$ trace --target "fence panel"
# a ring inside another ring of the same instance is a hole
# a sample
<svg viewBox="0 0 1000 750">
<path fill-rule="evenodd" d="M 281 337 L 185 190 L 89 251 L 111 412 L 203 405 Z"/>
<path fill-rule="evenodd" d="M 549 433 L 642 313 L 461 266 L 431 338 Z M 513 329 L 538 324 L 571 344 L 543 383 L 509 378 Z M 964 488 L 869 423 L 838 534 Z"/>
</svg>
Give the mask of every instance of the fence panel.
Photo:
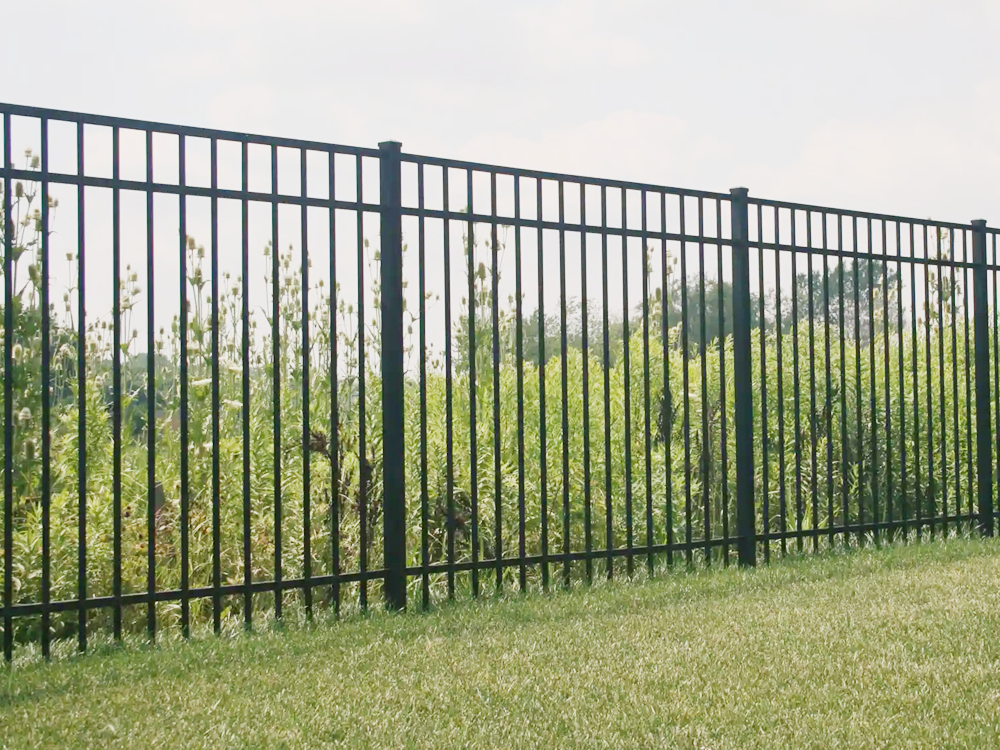
<svg viewBox="0 0 1000 750">
<path fill-rule="evenodd" d="M 730 195 L 563 175 L 403 154 L 403 233 L 416 241 L 419 257 L 407 266 L 418 287 L 407 297 L 416 343 L 410 378 L 407 450 L 410 574 L 419 579 L 422 603 L 465 589 L 478 596 L 485 573 L 495 586 L 551 586 L 554 571 L 561 586 L 622 570 L 631 576 L 639 560 L 651 572 L 658 556 L 728 560 L 736 545 L 731 486 L 735 483 L 732 344 L 727 334 L 732 320 Z"/>
<path fill-rule="evenodd" d="M 367 239 L 377 236 L 379 151 L 2 105 L 4 149 L 4 494 L 3 615 L 5 656 L 10 657 L 15 643 L 37 641 L 47 655 L 51 638 L 75 635 L 82 650 L 94 630 L 121 636 L 210 622 L 217 631 L 227 616 L 253 623 L 257 612 L 278 617 L 290 601 L 311 612 L 314 596 L 338 610 L 344 596 L 360 607 L 383 579 L 381 479 L 374 456 L 381 444 L 377 251 Z"/>
<path fill-rule="evenodd" d="M 3 162 L 3 641 L 7 660 L 18 645 L 74 641 L 80 651 L 99 638 L 256 623 L 294 611 L 365 609 L 374 597 L 396 608 L 504 589 L 551 588 L 681 564 L 753 564 L 793 552 L 995 527 L 994 463 L 1000 476 L 1000 435 L 991 420 L 1000 403 L 996 233 L 980 222 L 956 224 L 758 199 L 741 189 L 716 193 L 405 154 L 396 142 L 369 149 L 0 104 Z"/>
<path fill-rule="evenodd" d="M 757 429 L 763 440 L 759 454 L 763 469 L 754 492 L 762 501 L 766 559 L 773 541 L 785 555 L 790 539 L 800 551 L 808 540 L 814 550 L 871 536 L 875 541 L 905 533 L 937 535 L 979 523 L 981 510 L 989 518 L 990 474 L 979 472 L 985 496 L 974 485 L 973 418 L 979 419 L 990 436 L 989 398 L 977 398 L 978 392 L 989 390 L 989 353 L 986 285 L 995 268 L 973 258 L 974 227 L 754 199 L 750 213 L 756 213 L 754 238 L 760 275 L 757 290 L 762 325 L 757 338 L 760 354 Z M 970 346 L 972 312 L 985 335 Z M 974 369 L 986 381 L 973 390 L 970 377 Z M 982 286 L 979 304 L 973 304 L 973 280 Z"/>
</svg>

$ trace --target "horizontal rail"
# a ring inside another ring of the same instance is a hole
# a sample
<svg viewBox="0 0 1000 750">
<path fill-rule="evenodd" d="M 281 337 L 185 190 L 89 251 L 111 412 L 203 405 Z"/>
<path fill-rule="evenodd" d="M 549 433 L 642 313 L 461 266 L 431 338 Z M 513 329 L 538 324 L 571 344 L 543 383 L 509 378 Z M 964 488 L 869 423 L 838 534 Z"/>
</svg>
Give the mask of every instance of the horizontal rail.
<svg viewBox="0 0 1000 750">
<path fill-rule="evenodd" d="M 202 599 L 217 596 L 244 595 L 248 589 L 245 584 L 229 584 L 216 588 L 211 586 L 190 588 L 186 593 L 176 589 L 158 591 L 151 595 L 146 592 L 125 594 L 118 600 L 112 596 L 93 597 L 83 600 L 55 600 L 47 606 L 39 602 L 15 604 L 9 609 L 0 609 L 0 617 L 9 615 L 14 618 L 41 615 L 44 611 L 59 612 L 112 608 L 120 601 L 121 606 L 133 606 L 153 602 L 177 601 L 183 598 Z M 613 558 L 617 559 L 672 552 L 701 551 L 708 545 L 714 548 L 737 544 L 737 537 L 717 538 L 705 541 L 584 551 L 522 557 L 504 557 L 498 563 L 504 568 L 513 568 L 521 565 L 538 566 L 546 562 L 551 564 Z M 959 514 L 927 518 L 828 526 L 801 531 L 771 532 L 757 532 L 758 540 L 786 540 L 881 530 L 908 530 L 945 523 L 978 522 L 979 514 Z M 280 583 L 280 590 L 290 591 L 324 587 L 339 583 L 382 580 L 385 576 L 385 570 L 370 570 L 365 572 L 313 576 L 307 580 L 303 578 L 283 579 Z M 424 574 L 443 574 L 449 572 L 489 571 L 498 567 L 496 558 L 450 563 L 445 562 L 405 567 L 407 577 L 415 578 Z M 275 581 L 263 580 L 251 583 L 249 590 L 254 594 L 274 593 Z"/>
<path fill-rule="evenodd" d="M 496 175 L 501 175 L 584 185 L 659 193 L 689 197 L 697 197 L 722 201 L 730 201 L 730 194 L 679 188 L 640 182 L 599 178 L 538 170 L 501 166 L 484 163 L 457 160 L 404 153 L 402 157 L 403 163 L 409 163 L 469 171 L 476 171 Z"/>
<path fill-rule="evenodd" d="M 256 594 L 273 593 L 277 587 L 283 591 L 292 591 L 333 585 L 339 583 L 350 583 L 385 579 L 385 570 L 369 570 L 363 573 L 359 572 L 339 575 L 319 575 L 306 578 L 283 579 L 279 582 L 271 581 L 255 581 L 250 584 L 230 584 L 219 587 L 193 587 L 185 591 L 174 589 L 154 592 L 151 596 L 148 592 L 123 594 L 120 598 L 112 596 L 92 597 L 82 600 L 77 599 L 54 601 L 47 605 L 37 602 L 16 604 L 9 608 L 0 609 L 0 617 L 21 617 L 37 615 L 47 612 L 60 612 L 112 608 L 118 606 L 131 606 L 150 603 L 209 598 L 215 596 L 240 596 L 250 592 Z"/>
<path fill-rule="evenodd" d="M 920 226 L 970 230 L 972 225 L 962 223 L 938 221 L 933 219 L 927 219 L 846 209 L 760 198 L 751 198 L 749 202 L 751 206 L 756 206 L 814 213 L 831 214 L 849 217 L 890 223 L 909 224 Z"/>
<path fill-rule="evenodd" d="M 810 539 L 815 536 L 824 537 L 831 535 L 857 534 L 871 531 L 896 530 L 913 530 L 935 526 L 941 524 L 965 522 L 976 523 L 979 519 L 979 514 L 956 514 L 954 515 L 916 518 L 854 524 L 826 526 L 800 531 L 795 530 L 782 532 L 758 532 L 758 539 L 776 541 L 785 540 Z"/>
<path fill-rule="evenodd" d="M 379 158 L 379 149 L 338 145 L 317 141 L 251 134 L 243 132 L 178 125 L 158 122 L 82 113 L 60 110 L 0 103 L 0 112 L 6 112 L 14 116 L 54 120 L 91 125 L 192 137 L 289 148 L 338 153 L 357 156 Z"/>
<path fill-rule="evenodd" d="M 493 570 L 499 565 L 504 568 L 559 563 L 606 559 L 611 557 L 616 559 L 666 553 L 704 550 L 706 546 L 717 547 L 736 544 L 737 538 L 730 537 L 687 543 L 644 545 L 601 550 L 581 551 L 566 553 L 551 553 L 546 556 L 536 555 L 524 557 L 503 557 L 499 562 L 494 558 L 490 558 L 452 563 L 435 563 L 425 566 L 411 566 L 406 569 L 407 576 L 415 576 L 427 573 L 467 572 L 473 570 Z"/>
<path fill-rule="evenodd" d="M 644 239 L 696 243 L 702 243 L 713 246 L 720 245 L 727 247 L 731 245 L 731 239 L 707 235 L 685 234 L 648 229 L 613 227 L 583 223 L 577 223 L 540 219 L 531 219 L 495 214 L 481 214 L 439 209 L 419 209 L 403 207 L 401 212 L 405 216 L 446 220 L 464 223 L 483 224 L 495 224 L 499 227 L 538 229 L 574 233 L 582 233 L 601 236 L 620 236 Z"/>
<path fill-rule="evenodd" d="M 894 263 L 899 262 L 911 264 L 935 266 L 960 269 L 976 269 L 978 265 L 970 261 L 962 261 L 939 258 L 915 256 L 910 255 L 873 253 L 861 251 L 853 251 L 831 248 L 815 248 L 771 242 L 750 241 L 750 246 L 754 248 L 781 251 L 807 255 Z M 988 265 L 987 270 L 1000 270 L 1000 266 Z"/>
<path fill-rule="evenodd" d="M 32 182 L 45 182 L 83 187 L 114 189 L 144 193 L 156 193 L 182 196 L 226 199 L 275 204 L 355 210 L 366 212 L 379 212 L 379 205 L 355 201 L 297 196 L 281 193 L 269 193 L 145 181 L 107 178 L 0 167 L 0 176 Z"/>
<path fill-rule="evenodd" d="M 151 121 L 5 103 L 0 102 L 0 110 L 13 116 L 44 119 L 216 140 L 343 154 L 378 159 L 381 155 L 377 148 L 359 147 L 302 139 L 297 139 Z M 723 201 L 730 201 L 730 193 L 681 188 L 642 182 L 591 177 L 579 175 L 405 153 L 401 155 L 402 162 L 528 178 L 650 192 Z M 968 224 L 823 206 L 772 199 L 751 198 L 748 205 L 809 212 L 834 214 L 872 220 L 956 229 L 971 229 Z M 988 228 L 990 234 L 1000 230 Z"/>
</svg>

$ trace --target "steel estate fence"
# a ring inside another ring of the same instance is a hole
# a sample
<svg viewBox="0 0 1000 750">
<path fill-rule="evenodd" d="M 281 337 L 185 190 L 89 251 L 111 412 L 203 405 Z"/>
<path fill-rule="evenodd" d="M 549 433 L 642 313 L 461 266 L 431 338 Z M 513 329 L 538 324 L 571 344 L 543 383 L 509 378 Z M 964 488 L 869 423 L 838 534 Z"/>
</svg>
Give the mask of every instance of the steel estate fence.
<svg viewBox="0 0 1000 750">
<path fill-rule="evenodd" d="M 156 635 L 158 629 L 273 615 L 288 607 L 368 607 L 373 592 L 393 608 L 510 587 L 565 585 L 663 564 L 755 564 L 780 554 L 977 528 L 992 536 L 1000 437 L 990 420 L 1000 401 L 996 233 L 982 222 L 950 223 L 757 199 L 742 188 L 715 193 L 410 155 L 391 141 L 369 149 L 0 104 L 3 132 L 3 641 L 6 660 L 20 644 L 75 637 L 82 651 L 93 629 Z"/>
</svg>

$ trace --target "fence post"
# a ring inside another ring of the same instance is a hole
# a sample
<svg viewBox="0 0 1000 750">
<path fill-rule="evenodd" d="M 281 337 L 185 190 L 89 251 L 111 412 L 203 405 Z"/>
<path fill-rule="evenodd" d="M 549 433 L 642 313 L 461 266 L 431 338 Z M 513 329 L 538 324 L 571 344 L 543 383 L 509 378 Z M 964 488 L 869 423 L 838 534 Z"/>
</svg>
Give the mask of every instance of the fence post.
<svg viewBox="0 0 1000 750">
<path fill-rule="evenodd" d="M 985 536 L 994 536 L 994 507 L 993 498 L 991 400 L 990 387 L 990 346 L 989 341 L 988 270 L 986 252 L 986 220 L 976 220 L 972 222 L 974 319 L 975 355 L 976 423 L 977 445 L 978 501 L 980 529 Z"/>
<path fill-rule="evenodd" d="M 391 141 L 380 143 L 380 280 L 381 318 L 382 416 L 383 534 L 385 578 L 384 588 L 386 607 L 402 611 L 406 604 L 406 585 L 404 437 L 404 365 L 401 197 L 401 143 Z"/>
<path fill-rule="evenodd" d="M 733 310 L 736 458 L 736 503 L 739 564 L 743 566 L 756 566 L 756 541 L 753 462 L 753 394 L 750 333 L 751 313 L 748 231 L 748 189 L 734 187 L 731 191 L 731 220 L 733 263 Z"/>
</svg>

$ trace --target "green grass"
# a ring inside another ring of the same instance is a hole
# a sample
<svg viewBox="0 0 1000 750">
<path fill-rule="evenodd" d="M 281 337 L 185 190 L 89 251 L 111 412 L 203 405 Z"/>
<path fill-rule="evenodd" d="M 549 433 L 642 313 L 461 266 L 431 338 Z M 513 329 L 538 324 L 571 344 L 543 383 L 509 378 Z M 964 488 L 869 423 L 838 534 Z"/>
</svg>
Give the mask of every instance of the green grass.
<svg viewBox="0 0 1000 750">
<path fill-rule="evenodd" d="M 29 654 L 0 676 L 0 745 L 6 748 L 63 747 L 217 748 L 256 747 L 755 748 L 1000 747 L 1000 544 L 974 538 L 790 560 L 748 572 L 732 569 L 663 576 L 653 581 L 620 582 L 545 596 L 534 594 L 453 605 L 430 615 L 374 613 L 335 624 L 300 624 L 219 638 L 209 636 L 150 648 L 137 645 L 44 663 Z"/>
</svg>

